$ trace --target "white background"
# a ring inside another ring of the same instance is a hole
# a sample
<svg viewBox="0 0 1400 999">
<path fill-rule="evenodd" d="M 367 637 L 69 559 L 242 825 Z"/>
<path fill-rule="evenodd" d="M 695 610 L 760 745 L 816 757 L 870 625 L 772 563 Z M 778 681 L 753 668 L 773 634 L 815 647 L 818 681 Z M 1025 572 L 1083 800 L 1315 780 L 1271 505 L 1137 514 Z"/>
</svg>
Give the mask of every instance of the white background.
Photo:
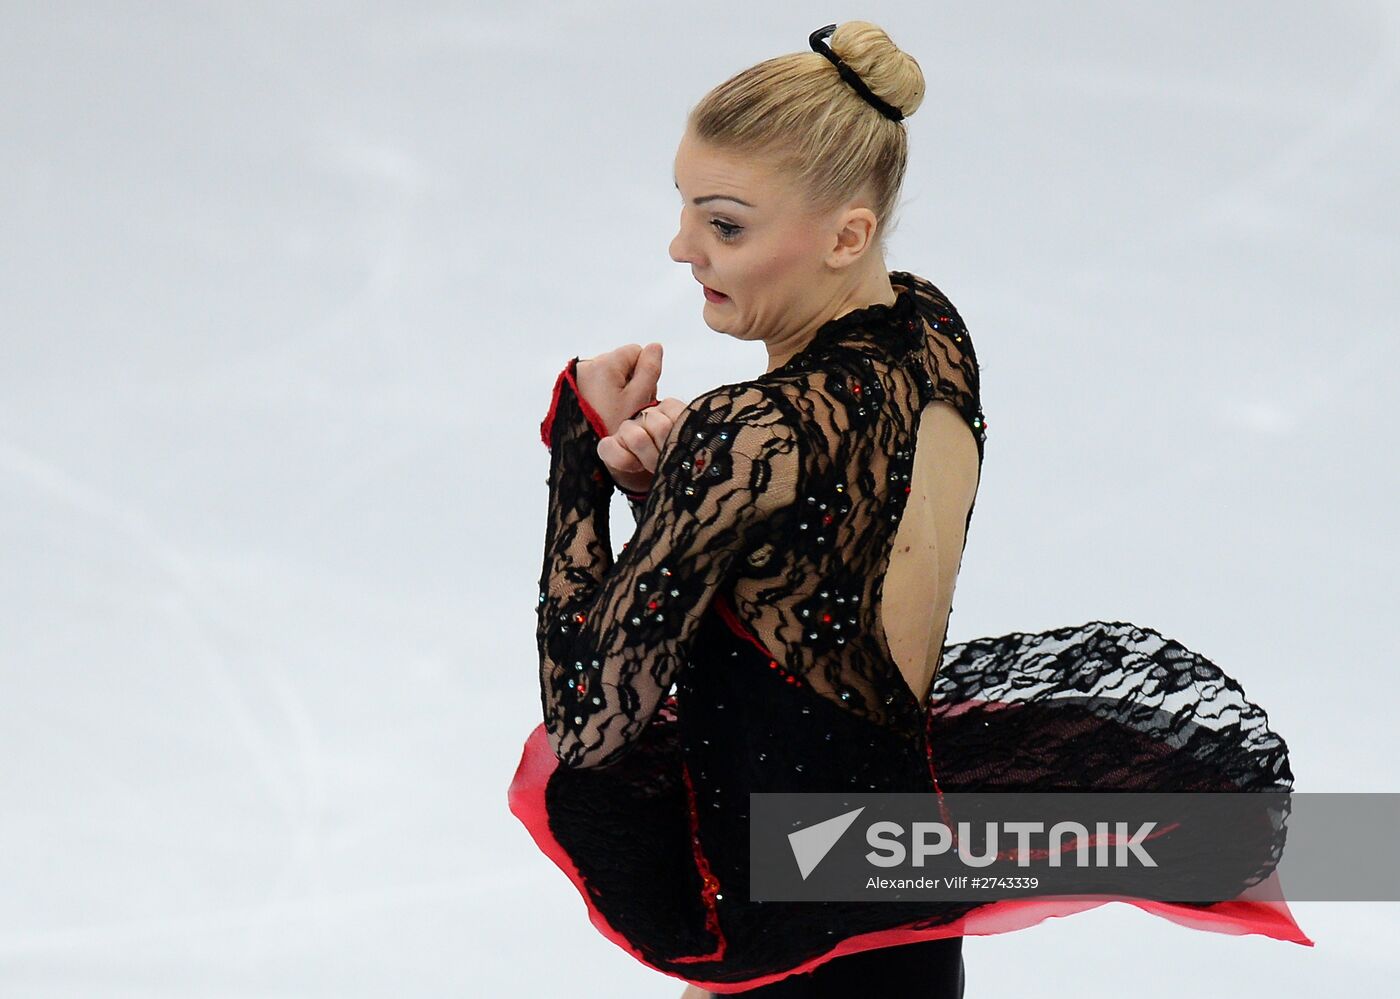
<svg viewBox="0 0 1400 999">
<path fill-rule="evenodd" d="M 705 327 L 699 285 L 665 252 L 680 209 L 670 171 L 685 112 L 711 86 L 760 58 L 806 49 L 810 30 L 845 17 L 875 20 L 922 63 L 929 95 L 909 123 L 913 156 L 888 262 L 933 279 L 958 305 L 978 345 L 989 426 L 986 461 L 949 640 L 1105 619 L 1138 621 L 1188 644 L 1237 678 L 1289 743 L 1299 791 L 1397 790 L 1394 773 L 1397 252 L 1400 248 L 1400 7 L 1390 2 L 861 4 L 860 10 L 759 4 L 5 3 L 0 8 L 0 994 L 18 996 L 679 996 L 681 984 L 639 964 L 592 929 L 580 897 L 505 808 L 508 781 L 540 713 L 534 633 L 548 466 L 538 429 L 556 373 L 569 357 L 657 339 L 667 347 L 663 394 L 684 397 L 763 372 L 766 354 Z M 1294 904 L 1316 948 L 1188 930 L 1121 904 L 965 945 L 969 996 L 1367 994 L 1399 972 L 1396 905 Z"/>
</svg>

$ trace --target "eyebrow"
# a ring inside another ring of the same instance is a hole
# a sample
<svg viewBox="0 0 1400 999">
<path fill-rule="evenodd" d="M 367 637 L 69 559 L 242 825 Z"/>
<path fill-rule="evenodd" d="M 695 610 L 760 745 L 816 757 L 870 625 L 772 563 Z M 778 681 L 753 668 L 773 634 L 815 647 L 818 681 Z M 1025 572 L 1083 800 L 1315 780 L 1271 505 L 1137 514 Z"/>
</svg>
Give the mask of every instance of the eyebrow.
<svg viewBox="0 0 1400 999">
<path fill-rule="evenodd" d="M 711 194 L 692 199 L 692 203 L 698 206 L 714 200 L 728 200 L 752 208 L 756 206 L 736 197 L 719 194 Z M 679 190 L 678 182 L 675 182 L 676 189 Z"/>
</svg>

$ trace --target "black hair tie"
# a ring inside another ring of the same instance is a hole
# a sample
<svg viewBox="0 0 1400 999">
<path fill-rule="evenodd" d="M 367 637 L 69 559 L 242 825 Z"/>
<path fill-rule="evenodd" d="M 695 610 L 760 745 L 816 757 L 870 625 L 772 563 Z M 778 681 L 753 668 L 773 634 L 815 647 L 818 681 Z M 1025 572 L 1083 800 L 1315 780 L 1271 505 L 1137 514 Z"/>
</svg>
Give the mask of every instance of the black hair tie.
<svg viewBox="0 0 1400 999">
<path fill-rule="evenodd" d="M 823 55 L 834 64 L 843 78 L 869 103 L 891 120 L 900 121 L 904 116 L 902 112 L 873 93 L 856 72 L 847 65 L 823 40 L 835 31 L 837 24 L 830 24 L 811 33 L 809 37 L 809 43 L 813 51 Z"/>
</svg>

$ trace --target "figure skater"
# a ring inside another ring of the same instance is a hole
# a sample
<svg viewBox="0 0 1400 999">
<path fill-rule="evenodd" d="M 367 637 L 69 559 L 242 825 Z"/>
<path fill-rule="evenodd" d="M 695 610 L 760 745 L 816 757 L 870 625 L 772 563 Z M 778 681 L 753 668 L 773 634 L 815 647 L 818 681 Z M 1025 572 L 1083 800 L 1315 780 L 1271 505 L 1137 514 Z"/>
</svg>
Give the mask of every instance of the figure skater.
<svg viewBox="0 0 1400 999">
<path fill-rule="evenodd" d="M 669 255 L 692 272 L 709 329 L 766 348 L 766 371 L 686 401 L 658 398 L 662 345 L 629 344 L 588 359 L 571 358 L 557 376 L 540 435 L 549 452 L 548 513 L 537 609 L 542 721 L 529 738 L 510 790 L 510 807 L 578 889 L 598 930 L 645 964 L 686 982 L 685 999 L 714 995 L 948 997 L 964 995 L 963 936 L 1011 931 L 1104 902 L 782 902 L 749 897 L 749 794 L 759 792 L 912 792 L 941 795 L 951 790 L 1259 790 L 1291 787 L 1286 748 L 1236 683 L 1203 657 L 1141 625 L 1106 621 L 946 645 L 945 637 L 988 438 L 973 337 L 947 295 L 926 277 L 887 268 L 885 243 L 907 164 L 907 120 L 924 100 L 920 65 L 873 23 L 854 21 L 813 31 L 807 52 L 768 59 L 721 83 L 692 108 L 673 163 L 682 212 Z M 1122 899 L 1187 926 L 1310 943 L 1281 905 L 1161 903 Z M 628 499 L 636 530 L 615 559 L 608 524 L 613 492 Z"/>
</svg>

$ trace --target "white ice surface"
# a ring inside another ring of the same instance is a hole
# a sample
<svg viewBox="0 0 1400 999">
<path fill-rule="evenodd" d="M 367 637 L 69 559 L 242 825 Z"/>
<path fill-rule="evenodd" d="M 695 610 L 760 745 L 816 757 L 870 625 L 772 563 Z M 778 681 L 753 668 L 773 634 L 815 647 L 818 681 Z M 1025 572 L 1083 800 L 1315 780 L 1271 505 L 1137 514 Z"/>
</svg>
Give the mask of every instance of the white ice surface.
<svg viewBox="0 0 1400 999">
<path fill-rule="evenodd" d="M 763 371 L 766 356 L 703 325 L 699 287 L 665 252 L 678 213 L 670 166 L 685 110 L 709 87 L 752 61 L 805 48 L 809 30 L 842 16 L 874 19 L 923 64 L 929 96 L 910 122 L 912 159 L 889 265 L 929 276 L 960 306 L 982 358 L 989 449 L 949 640 L 1105 618 L 1143 622 L 1205 653 L 1240 680 L 1290 744 L 1299 791 L 1396 790 L 1396 383 L 1400 198 L 1400 10 L 1393 2 L 868 4 L 846 12 L 775 4 L 21 3 L 0 5 L 0 946 L 0 996 L 55 997 L 679 996 L 681 984 L 640 965 L 590 927 L 581 899 L 506 809 L 506 786 L 539 710 L 534 624 L 548 465 L 537 431 L 555 374 L 569 356 L 658 339 L 667 347 L 663 393 L 683 397 Z M 969 996 L 1373 995 L 1399 973 L 1397 905 L 1295 904 L 1316 948 L 1191 931 L 1118 904 L 1003 937 L 967 940 Z"/>
</svg>

